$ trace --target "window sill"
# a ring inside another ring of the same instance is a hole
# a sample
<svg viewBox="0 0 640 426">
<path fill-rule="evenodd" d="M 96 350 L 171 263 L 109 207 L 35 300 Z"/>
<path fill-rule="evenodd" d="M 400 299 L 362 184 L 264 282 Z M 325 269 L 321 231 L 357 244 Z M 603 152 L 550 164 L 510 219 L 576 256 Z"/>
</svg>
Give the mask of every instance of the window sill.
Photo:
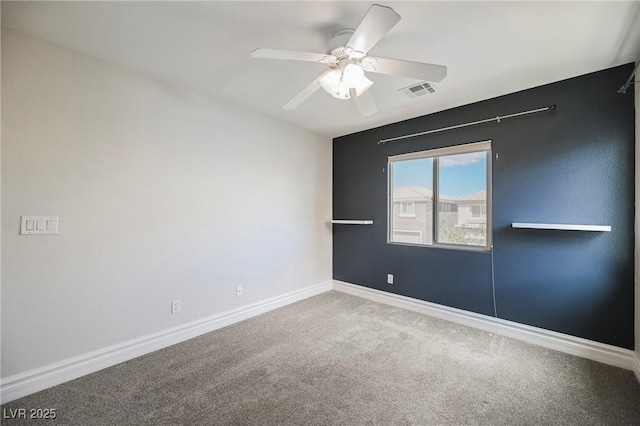
<svg viewBox="0 0 640 426">
<path fill-rule="evenodd" d="M 442 249 L 446 249 L 462 251 L 483 252 L 487 253 L 491 251 L 491 246 L 475 246 L 467 245 L 445 244 L 441 243 L 429 244 L 425 244 L 407 243 L 401 242 L 387 241 L 387 243 L 392 245 L 407 246 Z"/>
</svg>

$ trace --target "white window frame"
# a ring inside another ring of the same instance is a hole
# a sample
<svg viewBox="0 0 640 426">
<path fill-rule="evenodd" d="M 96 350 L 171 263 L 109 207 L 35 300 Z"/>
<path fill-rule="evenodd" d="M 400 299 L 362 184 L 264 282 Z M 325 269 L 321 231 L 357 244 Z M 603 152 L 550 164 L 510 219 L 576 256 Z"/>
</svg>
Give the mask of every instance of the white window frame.
<svg viewBox="0 0 640 426">
<path fill-rule="evenodd" d="M 403 154 L 388 157 L 387 171 L 388 173 L 387 204 L 387 244 L 407 245 L 423 247 L 448 248 L 477 251 L 490 251 L 492 246 L 492 147 L 491 140 L 484 141 Z M 486 209 L 486 246 L 480 246 L 438 242 L 438 224 L 439 208 L 432 208 L 432 244 L 416 244 L 397 242 L 392 241 L 393 231 L 392 226 L 393 222 L 393 166 L 395 162 L 429 158 L 433 158 L 433 197 L 432 202 L 434 206 L 439 205 L 439 157 L 461 154 L 473 153 L 476 152 L 487 152 L 486 190 L 487 194 Z"/>
</svg>

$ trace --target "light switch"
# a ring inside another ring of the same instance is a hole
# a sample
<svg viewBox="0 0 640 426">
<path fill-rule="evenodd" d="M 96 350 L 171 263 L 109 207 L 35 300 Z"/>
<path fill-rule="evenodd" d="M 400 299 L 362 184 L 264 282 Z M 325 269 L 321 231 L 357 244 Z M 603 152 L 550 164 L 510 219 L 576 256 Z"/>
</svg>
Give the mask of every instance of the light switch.
<svg viewBox="0 0 640 426">
<path fill-rule="evenodd" d="M 20 234 L 25 235 L 52 234 L 58 234 L 58 217 L 46 216 L 21 216 L 21 223 Z"/>
</svg>

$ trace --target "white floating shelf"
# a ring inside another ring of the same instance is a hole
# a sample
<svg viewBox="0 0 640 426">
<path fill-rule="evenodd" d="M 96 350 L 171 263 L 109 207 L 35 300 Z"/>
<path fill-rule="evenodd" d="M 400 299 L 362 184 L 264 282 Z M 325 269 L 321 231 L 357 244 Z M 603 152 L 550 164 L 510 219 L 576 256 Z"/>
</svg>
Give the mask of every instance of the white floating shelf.
<svg viewBox="0 0 640 426">
<path fill-rule="evenodd" d="M 331 220 L 331 222 L 329 223 L 336 224 L 343 224 L 362 225 L 369 225 L 373 224 L 373 220 Z"/>
<path fill-rule="evenodd" d="M 512 223 L 512 228 L 533 229 L 556 230 L 590 231 L 601 232 L 611 232 L 611 226 L 603 225 L 591 225 L 569 224 L 557 224 L 535 223 Z"/>
</svg>

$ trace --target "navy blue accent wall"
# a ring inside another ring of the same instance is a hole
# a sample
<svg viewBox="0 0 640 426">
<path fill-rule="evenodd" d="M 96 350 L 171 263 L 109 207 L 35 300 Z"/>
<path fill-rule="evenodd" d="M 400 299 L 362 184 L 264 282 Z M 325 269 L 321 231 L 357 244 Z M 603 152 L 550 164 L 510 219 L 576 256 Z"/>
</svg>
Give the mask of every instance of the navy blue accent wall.
<svg viewBox="0 0 640 426">
<path fill-rule="evenodd" d="M 634 101 L 632 91 L 625 95 L 615 93 L 633 69 L 629 64 L 524 91 L 334 139 L 333 146 L 333 218 L 338 219 L 374 219 L 374 225 L 333 225 L 333 275 L 335 279 L 487 315 L 494 315 L 490 253 L 437 248 L 387 244 L 387 156 L 486 140 L 493 141 L 493 232 L 497 317 L 630 349 L 634 347 L 634 285 L 633 281 L 634 217 Z M 378 140 L 541 107 L 557 104 L 557 110 L 379 145 Z M 571 223 L 612 225 L 612 232 L 556 231 L 512 229 L 511 222 Z M 386 273 L 394 274 L 394 286 L 386 284 Z M 428 98 L 414 102 L 430 102 Z"/>
</svg>

